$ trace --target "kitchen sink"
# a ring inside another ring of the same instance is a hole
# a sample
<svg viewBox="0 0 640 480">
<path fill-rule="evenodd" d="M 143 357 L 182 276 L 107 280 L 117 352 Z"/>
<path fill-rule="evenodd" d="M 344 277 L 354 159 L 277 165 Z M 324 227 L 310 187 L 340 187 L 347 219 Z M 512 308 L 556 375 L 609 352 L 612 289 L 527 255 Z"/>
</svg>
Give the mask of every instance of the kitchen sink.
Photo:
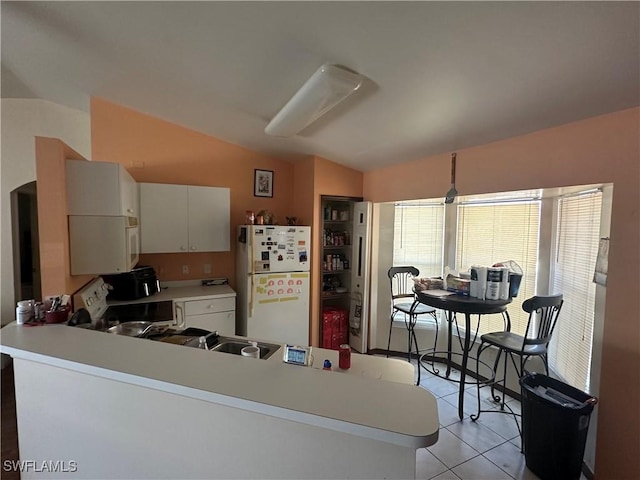
<svg viewBox="0 0 640 480">
<path fill-rule="evenodd" d="M 247 341 L 242 341 L 235 339 L 220 337 L 218 344 L 210 348 L 211 351 L 215 351 L 237 355 L 241 355 L 241 351 L 243 348 L 251 345 L 251 343 Z M 261 342 L 257 342 L 257 346 L 260 351 L 260 359 L 267 359 L 280 349 L 280 345 L 272 344 Z"/>
</svg>

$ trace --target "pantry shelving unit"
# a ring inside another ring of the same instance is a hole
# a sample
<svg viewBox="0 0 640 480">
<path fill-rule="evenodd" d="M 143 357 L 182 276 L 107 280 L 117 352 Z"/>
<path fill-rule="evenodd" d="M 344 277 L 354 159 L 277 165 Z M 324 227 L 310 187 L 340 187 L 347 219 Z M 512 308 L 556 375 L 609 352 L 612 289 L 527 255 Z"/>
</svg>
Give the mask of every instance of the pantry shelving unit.
<svg viewBox="0 0 640 480">
<path fill-rule="evenodd" d="M 330 307 L 346 311 L 347 323 L 351 305 L 352 267 L 352 250 L 354 203 L 360 199 L 353 198 L 323 196 L 321 201 L 322 213 L 321 237 L 322 251 L 322 272 L 320 314 L 322 320 L 325 308 Z M 324 331 L 323 321 L 320 321 L 320 339 L 323 339 Z M 348 343 L 348 335 L 345 331 L 345 336 L 342 340 Z"/>
</svg>

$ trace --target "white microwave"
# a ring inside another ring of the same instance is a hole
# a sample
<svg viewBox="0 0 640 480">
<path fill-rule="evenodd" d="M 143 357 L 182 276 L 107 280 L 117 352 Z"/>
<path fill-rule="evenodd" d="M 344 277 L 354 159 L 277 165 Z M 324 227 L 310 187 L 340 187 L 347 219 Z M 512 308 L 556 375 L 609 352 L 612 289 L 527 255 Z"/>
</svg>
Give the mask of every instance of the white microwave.
<svg viewBox="0 0 640 480">
<path fill-rule="evenodd" d="M 140 241 L 138 221 L 136 217 L 113 216 L 83 216 L 69 216 L 70 265 L 71 275 L 90 274 L 113 274 L 131 271 L 138 262 Z"/>
</svg>

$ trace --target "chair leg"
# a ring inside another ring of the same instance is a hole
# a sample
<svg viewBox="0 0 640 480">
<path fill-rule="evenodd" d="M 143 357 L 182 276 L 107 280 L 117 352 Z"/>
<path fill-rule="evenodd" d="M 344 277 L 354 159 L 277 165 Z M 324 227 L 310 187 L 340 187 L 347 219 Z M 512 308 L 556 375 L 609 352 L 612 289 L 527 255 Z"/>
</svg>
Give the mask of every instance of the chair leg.
<svg viewBox="0 0 640 480">
<path fill-rule="evenodd" d="M 472 421 L 478 420 L 481 412 L 494 413 L 506 413 L 512 415 L 516 424 L 517 429 L 521 439 L 521 453 L 522 451 L 522 432 L 518 418 L 519 414 L 515 413 L 511 407 L 505 403 L 506 380 L 507 366 L 510 358 L 517 373 L 518 367 L 512 354 L 508 351 L 504 351 L 505 356 L 503 363 L 503 379 L 497 379 L 497 369 L 503 350 L 499 348 L 496 357 L 492 373 L 493 377 L 486 382 L 491 385 L 491 394 L 493 401 L 499 403 L 501 410 L 482 410 L 482 406 L 480 394 L 480 381 L 478 378 L 477 387 L 477 403 L 478 407 L 477 414 L 471 414 L 470 417 Z M 486 345 L 481 341 L 477 351 L 476 360 L 476 370 L 479 375 L 480 369 L 480 357 L 483 351 L 491 345 Z M 495 394 L 495 385 L 502 382 L 502 396 Z M 520 371 L 524 370 L 524 359 L 520 355 Z"/>
<path fill-rule="evenodd" d="M 547 356 L 546 354 L 541 356 L 544 364 L 546 375 L 549 376 L 549 370 Z"/>
<path fill-rule="evenodd" d="M 408 362 L 411 362 L 411 355 L 413 343 L 412 333 L 412 329 L 408 326 L 408 339 L 407 354 L 407 358 Z"/>
<path fill-rule="evenodd" d="M 498 365 L 501 357 L 502 351 L 503 350 L 499 349 L 494 363 L 493 372 L 494 377 L 491 383 L 491 396 L 493 400 L 493 401 L 498 402 L 500 401 L 500 397 L 495 395 L 495 387 L 497 371 Z"/>
<path fill-rule="evenodd" d="M 480 391 L 480 380 L 479 376 L 480 356 L 483 348 L 483 344 L 482 340 L 477 350 L 476 359 L 476 373 L 479 377 L 476 379 L 477 391 L 477 414 L 471 414 L 470 416 L 471 420 L 475 422 L 479 417 L 481 412 Z"/>
<path fill-rule="evenodd" d="M 508 361 L 507 356 L 509 356 L 512 360 L 513 362 L 513 358 L 510 352 L 509 353 L 505 353 L 505 358 L 503 364 L 502 394 L 501 401 L 499 398 L 500 408 L 502 410 L 504 410 L 505 402 L 506 380 Z"/>
<path fill-rule="evenodd" d="M 416 352 L 418 359 L 417 365 L 418 373 L 417 385 L 420 385 L 421 377 L 421 365 L 419 360 L 420 356 L 418 344 L 417 339 L 414 328 L 415 323 L 412 323 L 411 331 L 416 350 Z"/>
<path fill-rule="evenodd" d="M 432 315 L 434 319 L 435 328 L 435 332 L 434 345 L 432 355 L 432 367 L 433 367 L 435 359 L 435 353 L 437 350 L 438 339 L 439 329 L 439 324 L 437 316 L 438 315 L 434 312 Z"/>
<path fill-rule="evenodd" d="M 388 340 L 387 353 L 387 358 L 389 357 L 390 345 L 392 330 L 393 322 L 395 314 L 396 313 L 392 313 L 390 317 L 389 330 Z"/>
</svg>

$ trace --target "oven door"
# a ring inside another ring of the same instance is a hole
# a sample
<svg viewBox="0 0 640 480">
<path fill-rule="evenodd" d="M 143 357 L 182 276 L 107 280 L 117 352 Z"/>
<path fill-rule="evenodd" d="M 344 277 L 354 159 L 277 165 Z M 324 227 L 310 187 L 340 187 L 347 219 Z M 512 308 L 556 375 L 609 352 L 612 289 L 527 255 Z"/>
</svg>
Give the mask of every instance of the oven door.
<svg viewBox="0 0 640 480">
<path fill-rule="evenodd" d="M 107 320 L 109 325 L 116 323 L 122 323 L 132 321 L 148 321 L 161 326 L 172 326 L 176 323 L 174 318 L 173 301 L 168 300 L 152 302 L 114 305 L 109 307 L 104 315 L 105 320 Z"/>
</svg>

